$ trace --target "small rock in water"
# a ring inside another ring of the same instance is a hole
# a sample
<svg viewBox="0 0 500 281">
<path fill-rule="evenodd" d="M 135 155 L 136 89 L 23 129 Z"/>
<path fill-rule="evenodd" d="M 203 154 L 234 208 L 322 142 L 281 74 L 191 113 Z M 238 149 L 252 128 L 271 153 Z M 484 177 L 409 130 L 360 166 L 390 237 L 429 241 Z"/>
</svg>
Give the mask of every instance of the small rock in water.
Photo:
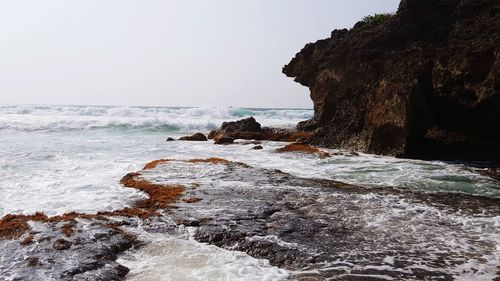
<svg viewBox="0 0 500 281">
<path fill-rule="evenodd" d="M 230 144 L 234 143 L 234 138 L 222 136 L 215 139 L 215 144 Z"/>
<path fill-rule="evenodd" d="M 176 140 L 170 137 L 166 139 L 166 142 L 174 141 Z"/>
<path fill-rule="evenodd" d="M 180 138 L 179 140 L 190 141 L 207 141 L 207 137 L 202 133 L 198 132 L 191 136 L 185 136 Z"/>
<path fill-rule="evenodd" d="M 251 149 L 257 150 L 261 150 L 264 148 L 260 145 L 256 145 L 258 146 L 255 146 Z"/>
</svg>

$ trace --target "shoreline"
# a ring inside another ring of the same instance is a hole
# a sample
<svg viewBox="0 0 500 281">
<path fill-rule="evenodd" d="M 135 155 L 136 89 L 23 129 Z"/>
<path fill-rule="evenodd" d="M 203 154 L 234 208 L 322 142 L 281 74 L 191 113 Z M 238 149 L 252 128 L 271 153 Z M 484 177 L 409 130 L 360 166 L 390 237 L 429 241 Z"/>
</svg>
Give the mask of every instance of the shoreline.
<svg viewBox="0 0 500 281">
<path fill-rule="evenodd" d="M 196 243 L 211 245 L 228 253 L 243 252 L 257 270 L 296 280 L 324 280 L 328 278 L 390 278 L 412 280 L 423 278 L 453 278 L 470 274 L 481 279 L 492 275 L 496 258 L 495 221 L 500 219 L 500 198 L 453 192 L 428 192 L 393 186 L 360 186 L 327 179 L 293 175 L 276 169 L 254 167 L 255 163 L 251 164 L 217 158 L 202 158 L 184 159 L 169 158 L 149 161 L 141 170 L 126 174 L 120 182 L 123 188 L 137 189 L 147 194 L 149 198 L 136 201 L 133 206 L 113 211 L 99 211 L 92 214 L 70 213 L 49 217 L 41 213 L 30 215 L 6 215 L 0 221 L 3 238 L 0 242 L 4 247 L 2 255 L 11 260 L 13 267 L 0 269 L 10 275 L 27 276 L 43 274 L 65 280 L 83 277 L 92 279 L 123 280 L 149 274 L 136 263 L 145 262 L 154 263 L 155 257 L 148 256 L 155 242 L 146 238 L 152 235 L 158 239 L 166 239 L 165 252 L 172 246 L 168 239 L 190 243 L 190 255 L 196 254 Z M 225 150 L 247 147 L 245 154 L 258 156 L 261 152 L 251 147 L 259 146 L 267 152 L 277 153 L 269 156 L 304 157 L 310 161 L 327 161 L 341 157 L 360 162 L 363 156 L 354 152 L 336 152 L 310 146 L 303 143 L 248 140 L 262 133 L 272 139 L 266 131 L 283 132 L 278 129 L 265 129 L 240 121 L 226 123 L 212 134 L 233 138 L 234 143 L 220 146 L 188 135 L 185 141 L 174 141 L 176 145 L 186 146 L 202 143 Z M 478 261 L 470 265 L 460 257 L 465 252 Z M 459 249 L 448 244 L 450 239 L 460 241 Z M 68 254 L 84 258 L 65 260 Z M 476 235 L 486 242 L 477 245 Z M 423 244 L 439 248 L 438 253 Z M 5 225 L 19 231 L 10 233 Z M 392 159 L 393 165 L 405 159 Z M 253 131 L 241 130 L 253 126 Z M 426 263 L 427 269 L 417 267 Z M 118 260 L 130 266 L 125 267 Z"/>
<path fill-rule="evenodd" d="M 360 196 L 387 198 L 404 198 L 411 201 L 410 206 L 422 204 L 431 208 L 445 209 L 449 212 L 463 215 L 468 214 L 472 216 L 479 214 L 483 217 L 495 215 L 500 218 L 500 198 L 491 198 L 460 194 L 430 193 L 397 189 L 392 187 L 380 188 L 372 188 L 358 187 L 328 180 L 299 178 L 276 170 L 257 169 L 242 163 L 238 163 L 218 158 L 185 160 L 165 159 L 155 160 L 147 163 L 142 171 L 127 174 L 121 181 L 125 188 L 138 188 L 150 194 L 150 199 L 138 203 L 136 207 L 112 212 L 98 212 L 94 215 L 72 213 L 61 216 L 47 217 L 40 213 L 32 217 L 24 215 L 25 223 L 29 221 L 31 225 L 37 225 L 31 221 L 42 223 L 47 228 L 52 228 L 61 234 L 48 239 L 49 244 L 37 229 L 32 229 L 29 235 L 19 235 L 11 241 L 18 241 L 20 247 L 29 247 L 35 243 L 38 247 L 53 248 L 52 255 L 57 256 L 59 251 L 72 251 L 72 245 L 77 245 L 71 236 L 76 235 L 79 240 L 86 231 L 81 228 L 86 225 L 97 225 L 102 229 L 111 229 L 107 233 L 99 237 L 99 241 L 112 241 L 114 236 L 118 235 L 122 237 L 121 244 L 126 243 L 120 247 L 112 246 L 112 259 L 108 260 L 106 264 L 114 264 L 118 254 L 123 252 L 140 242 L 140 237 L 132 236 L 122 229 L 119 225 L 137 224 L 136 219 L 143 222 L 139 224 L 150 224 L 154 227 L 157 221 L 173 220 L 177 226 L 170 226 L 176 228 L 182 225 L 197 228 L 198 232 L 192 237 L 197 241 L 211 244 L 219 247 L 233 249 L 234 243 L 242 243 L 239 249 L 256 258 L 264 258 L 271 261 L 271 265 L 285 267 L 291 272 L 300 271 L 315 264 L 305 259 L 300 262 L 296 260 L 297 256 L 303 255 L 292 249 L 282 249 L 282 245 L 294 245 L 307 242 L 305 233 L 300 234 L 299 238 L 294 238 L 293 242 L 281 242 L 281 238 L 275 241 L 261 240 L 242 242 L 237 230 L 223 234 L 228 237 L 220 240 L 218 232 L 222 230 L 211 226 L 227 223 L 224 219 L 218 222 L 218 214 L 213 217 L 198 216 L 197 211 L 201 207 L 194 207 L 200 204 L 208 211 L 212 208 L 219 208 L 224 205 L 215 202 L 221 199 L 233 201 L 241 191 L 232 187 L 221 194 L 208 195 L 214 187 L 203 189 L 203 183 L 196 182 L 197 178 L 201 180 L 212 180 L 213 178 L 188 177 L 180 182 L 171 183 L 168 177 L 164 177 L 166 166 L 199 165 L 206 168 L 212 166 L 232 167 L 224 177 L 231 177 L 235 171 L 242 170 L 234 175 L 250 173 L 244 182 L 253 181 L 253 173 L 263 173 L 264 177 L 276 178 L 269 182 L 276 186 L 286 185 L 299 186 L 304 189 L 311 185 L 312 190 L 306 193 L 298 192 L 302 198 L 288 199 L 286 204 L 294 202 L 302 202 L 308 195 L 313 190 L 320 192 L 337 192 L 341 194 L 356 194 Z M 279 210 L 272 207 L 267 207 L 258 211 L 251 206 L 252 212 L 256 212 L 255 217 L 246 215 L 237 219 L 245 221 L 245 229 L 259 228 L 260 220 L 272 218 Z M 275 196 L 283 191 L 281 187 L 275 190 L 267 191 L 266 196 L 272 196 L 265 200 L 273 205 L 280 201 Z M 108 277 L 116 278 L 128 270 L 116 264 L 113 270 L 108 272 Z M 280 232 L 271 235 L 284 235 L 290 239 L 286 234 L 298 231 L 305 231 L 309 234 L 310 229 L 297 228 L 292 231 Z M 308 278 L 318 275 L 312 273 L 302 274 L 291 274 L 298 278 Z M 296 219 L 288 218 L 275 227 L 281 228 Z M 82 244 L 89 248 L 98 247 L 91 239 Z M 323 272 L 320 280 L 326 276 L 340 276 L 338 272 L 328 274 Z M 272 247 L 276 249 L 265 254 L 259 252 L 268 247 Z M 87 271 L 83 270 L 78 274 L 89 274 L 96 269 L 92 268 Z M 33 259 L 28 259 L 28 268 L 35 266 Z M 37 257 L 37 264 L 43 264 L 43 258 Z M 159 188 L 167 191 L 168 196 L 164 197 L 165 192 L 158 192 Z M 314 247 L 328 242 L 322 237 L 322 242 Z M 251 192 L 252 195 L 247 200 L 255 196 L 262 196 Z M 397 274 L 389 270 L 383 274 Z M 249 230 L 255 235 L 261 231 Z M 296 191 L 289 189 L 285 194 Z M 355 216 L 345 216 L 344 219 L 350 217 L 355 219 Z M 235 212 L 231 208 L 225 212 Z M 199 170 L 187 167 L 192 171 Z M 81 247 L 75 251 L 83 251 Z M 404 278 L 414 278 L 410 275 Z M 328 204 L 335 204 L 335 200 Z M 306 250 L 306 254 L 313 250 Z M 167 182 L 160 183 L 162 179 Z M 182 185 L 182 190 L 177 189 Z M 252 192 L 260 192 L 256 189 Z M 460 206 L 455 204 L 461 202 Z M 194 181 L 189 184 L 187 181 Z M 291 260 L 287 258 L 295 257 Z M 251 191 L 247 190 L 244 194 Z"/>
</svg>

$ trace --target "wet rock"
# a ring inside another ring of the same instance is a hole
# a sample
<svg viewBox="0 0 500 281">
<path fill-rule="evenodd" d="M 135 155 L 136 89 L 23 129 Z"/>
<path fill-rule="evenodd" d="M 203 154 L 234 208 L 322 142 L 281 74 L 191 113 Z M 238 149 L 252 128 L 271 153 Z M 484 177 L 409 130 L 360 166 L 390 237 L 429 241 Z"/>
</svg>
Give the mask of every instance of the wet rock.
<svg viewBox="0 0 500 281">
<path fill-rule="evenodd" d="M 350 151 L 349 154 L 351 156 L 360 156 L 360 154 L 359 153 L 354 151 Z"/>
<path fill-rule="evenodd" d="M 264 148 L 260 145 L 256 145 L 258 146 L 255 146 L 251 149 L 256 150 L 261 150 Z"/>
<path fill-rule="evenodd" d="M 188 141 L 207 141 L 207 137 L 202 133 L 198 133 L 200 132 L 196 133 L 191 136 L 185 136 L 180 138 L 179 140 Z"/>
<path fill-rule="evenodd" d="M 191 204 L 194 203 L 198 202 L 202 200 L 203 199 L 195 197 L 192 197 L 188 198 L 182 199 L 183 202 Z"/>
<path fill-rule="evenodd" d="M 214 130 L 209 133 L 208 138 L 215 139 L 220 136 L 226 133 L 236 133 L 240 132 L 253 133 L 260 133 L 262 130 L 260 123 L 256 122 L 255 118 L 249 117 L 250 118 L 242 119 L 237 121 L 229 122 L 224 122 L 219 129 Z"/>
<path fill-rule="evenodd" d="M 166 140 L 166 142 L 174 141 L 176 140 L 170 137 L 169 136 Z"/>
<path fill-rule="evenodd" d="M 233 144 L 235 139 L 231 137 L 223 136 L 219 136 L 215 139 L 214 143 L 217 144 Z"/>
<path fill-rule="evenodd" d="M 39 258 L 37 257 L 29 257 L 25 260 L 27 264 L 27 265 L 31 267 L 38 266 L 39 264 Z"/>
<path fill-rule="evenodd" d="M 57 250 L 66 250 L 71 248 L 72 243 L 62 238 L 60 238 L 53 243 L 52 247 Z"/>
<path fill-rule="evenodd" d="M 298 178 L 276 170 L 257 169 L 240 163 L 219 161 L 214 170 L 210 170 L 211 161 L 179 162 L 172 161 L 158 167 L 156 180 L 169 184 L 170 165 L 184 171 L 184 177 L 197 178 L 198 187 L 189 191 L 190 196 L 204 199 L 193 204 L 178 204 L 177 208 L 171 210 L 176 222 L 192 226 L 195 240 L 229 249 L 243 251 L 255 257 L 267 259 L 274 265 L 286 268 L 296 272 L 308 272 L 291 276 L 295 280 L 374 280 L 391 278 L 395 280 L 454 280 L 454 267 L 466 265 L 471 257 L 480 261 L 488 253 L 496 251 L 495 240 L 478 241 L 476 237 L 495 233 L 494 227 L 485 225 L 487 230 L 477 228 L 471 229 L 455 222 L 456 216 L 481 223 L 500 214 L 500 205 L 497 199 L 489 199 L 472 196 L 448 194 L 444 197 L 440 194 L 422 194 L 385 188 L 368 189 L 326 180 Z M 460 239 L 468 249 L 467 256 L 453 243 L 448 243 L 449 239 Z M 201 170 L 210 171 L 211 177 L 205 181 L 199 179 L 196 172 Z M 172 175 L 172 181 L 176 182 L 176 175 Z M 482 260 L 481 267 L 489 261 Z M 221 169 L 222 162 L 226 168 Z"/>
<path fill-rule="evenodd" d="M 321 158 L 327 158 L 332 156 L 328 153 L 329 152 L 323 151 L 315 147 L 310 146 L 306 144 L 298 143 L 292 143 L 276 150 L 278 152 L 283 153 L 292 152 L 296 152 L 308 154 L 313 154 L 318 156 Z"/>
<path fill-rule="evenodd" d="M 500 76 L 500 20 L 497 0 L 472 1 L 466 0 L 428 1 L 402 0 L 397 14 L 379 23 L 360 22 L 350 30 L 334 30 L 330 38 L 307 44 L 282 71 L 297 82 L 309 88 L 316 113 L 312 119 L 298 124 L 298 129 L 311 131 L 315 133 L 306 143 L 333 148 L 340 148 L 377 154 L 416 158 L 462 159 L 500 161 Z"/>
<path fill-rule="evenodd" d="M 487 168 L 479 170 L 480 173 L 484 175 L 488 176 L 499 181 L 500 181 L 500 168 Z"/>
<path fill-rule="evenodd" d="M 0 255 L 2 259 L 0 266 L 0 278 L 14 276 L 20 280 L 60 280 L 64 281 L 81 280 L 123 280 L 129 270 L 115 262 L 117 255 L 132 246 L 136 242 L 131 237 L 110 227 L 92 219 L 81 219 L 73 225 L 75 232 L 69 237 L 64 236 L 59 228 L 60 222 L 36 222 L 45 224 L 44 231 L 33 234 L 33 239 L 36 243 L 21 245 L 18 240 L 12 239 L 0 240 Z M 103 234 L 98 241 L 94 237 L 95 232 Z M 2 265 L 9 265 L 8 269 Z"/>
<path fill-rule="evenodd" d="M 261 124 L 256 121 L 253 117 L 231 122 L 224 122 L 221 127 L 209 133 L 208 138 L 217 140 L 226 138 L 250 140 L 288 141 L 289 142 L 295 141 L 298 139 L 304 139 L 309 137 L 312 133 L 289 129 L 275 128 L 261 127 Z"/>
<path fill-rule="evenodd" d="M 255 141 L 246 141 L 240 142 L 240 144 L 245 145 L 258 145 L 262 144 L 262 141 L 257 141 L 253 140 Z"/>
</svg>

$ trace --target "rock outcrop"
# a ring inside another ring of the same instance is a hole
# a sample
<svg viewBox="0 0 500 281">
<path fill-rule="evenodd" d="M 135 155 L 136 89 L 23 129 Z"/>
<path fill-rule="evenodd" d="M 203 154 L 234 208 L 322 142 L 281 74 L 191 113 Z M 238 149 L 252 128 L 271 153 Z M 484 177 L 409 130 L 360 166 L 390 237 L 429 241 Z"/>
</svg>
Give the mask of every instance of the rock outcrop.
<svg viewBox="0 0 500 281">
<path fill-rule="evenodd" d="M 286 75 L 310 89 L 315 111 L 313 119 L 298 124 L 298 129 L 314 131 L 314 136 L 309 139 L 309 143 L 328 147 L 352 149 L 370 153 L 415 158 L 466 159 L 499 161 L 500 155 L 500 3 L 496 0 L 402 0 L 397 13 L 381 22 L 359 22 L 350 30 L 334 30 L 330 38 L 307 44 L 283 70 Z"/>
<path fill-rule="evenodd" d="M 210 132 L 208 136 L 209 139 L 214 139 L 216 144 L 228 144 L 233 143 L 235 139 L 254 140 L 258 140 L 281 141 L 292 142 L 304 140 L 310 137 L 311 133 L 299 130 L 278 128 L 263 127 L 252 117 L 240 120 L 229 122 L 224 122 L 221 127 Z"/>
</svg>

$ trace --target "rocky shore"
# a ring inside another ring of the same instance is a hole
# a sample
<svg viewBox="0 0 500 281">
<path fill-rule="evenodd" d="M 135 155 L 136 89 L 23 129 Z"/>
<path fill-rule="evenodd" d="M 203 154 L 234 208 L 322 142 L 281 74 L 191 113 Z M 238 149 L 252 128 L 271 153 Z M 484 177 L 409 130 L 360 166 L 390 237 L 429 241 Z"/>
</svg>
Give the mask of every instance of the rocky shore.
<svg viewBox="0 0 500 281">
<path fill-rule="evenodd" d="M 251 256 L 269 260 L 272 265 L 289 270 L 292 280 L 423 280 L 453 280 L 457 277 L 488 279 L 499 273 L 496 262 L 499 257 L 495 238 L 498 234 L 497 218 L 500 214 L 500 203 L 498 199 L 456 194 L 429 194 L 386 188 L 365 188 L 329 180 L 301 178 L 276 170 L 260 169 L 241 163 L 218 158 L 185 160 L 161 159 L 146 164 L 143 170 L 128 174 L 121 181 L 123 185 L 143 190 L 149 194 L 149 199 L 137 203 L 135 208 L 89 215 L 73 213 L 51 218 L 39 213 L 33 216 L 9 216 L 2 219 L 2 227 L 13 222 L 27 225 L 24 231 L 5 234 L 0 243 L 0 253 L 3 258 L 0 270 L 8 280 L 34 280 L 53 277 L 59 280 L 124 280 L 129 269 L 116 262 L 117 256 L 134 246 L 138 251 L 146 244 L 127 230 L 141 226 L 142 231 L 170 235 L 187 228 L 191 239 L 228 249 L 246 252 Z"/>
<path fill-rule="evenodd" d="M 383 16 L 377 21 L 360 21 L 352 29 L 334 30 L 330 37 L 307 45 L 283 68 L 283 72 L 297 82 L 309 88 L 315 111 L 313 119 L 298 124 L 298 129 L 315 132 L 308 142 L 320 146 L 349 149 L 377 154 L 416 158 L 483 160 L 498 162 L 500 158 L 500 34 L 500 7 L 498 1 L 492 0 L 479 1 L 461 0 L 403 0 L 396 14 Z"/>
<path fill-rule="evenodd" d="M 341 280 L 498 280 L 500 273 L 499 233 L 500 201 L 495 184 L 477 186 L 484 193 L 472 193 L 467 182 L 475 179 L 472 174 L 482 173 L 498 180 L 500 169 L 482 166 L 480 170 L 468 169 L 459 176 L 453 177 L 458 169 L 442 178 L 442 166 L 424 167 L 435 172 L 423 175 L 438 178 L 436 182 L 454 185 L 449 189 L 431 189 L 383 185 L 350 184 L 320 177 L 314 172 L 305 177 L 298 173 L 281 171 L 287 166 L 258 166 L 278 155 L 297 160 L 299 170 L 316 161 L 335 172 L 353 163 L 339 158 L 337 170 L 329 168 L 336 156 L 361 157 L 356 151 L 403 157 L 499 161 L 500 157 L 500 32 L 500 6 L 495 0 L 403 0 L 396 14 L 384 16 L 382 21 L 357 23 L 351 30 L 334 30 L 331 37 L 308 45 L 283 69 L 284 73 L 310 89 L 315 111 L 314 117 L 292 129 L 262 127 L 253 117 L 226 123 L 206 135 L 200 132 L 178 139 L 168 138 L 166 145 L 180 145 L 164 151 L 167 157 L 192 145 L 195 157 L 213 151 L 206 148 L 228 149 L 240 148 L 246 158 L 251 153 L 260 160 L 267 153 L 265 160 L 253 163 L 244 158 L 245 163 L 218 158 L 174 159 L 157 159 L 146 164 L 143 169 L 125 174 L 120 182 L 122 186 L 143 192 L 147 197 L 126 208 L 90 214 L 73 212 L 50 217 L 43 213 L 7 215 L 0 219 L 0 281 L 29 280 L 124 280 L 137 276 L 119 260 L 128 253 L 157 247 L 141 235 L 172 237 L 243 253 L 253 258 L 264 259 L 296 281 Z M 399 172 L 404 162 L 381 168 L 388 162 L 372 166 L 366 177 L 375 177 L 389 169 Z M 354 168 L 360 170 L 368 167 L 359 165 Z M 344 152 L 327 148 L 343 148 Z"/>
</svg>

